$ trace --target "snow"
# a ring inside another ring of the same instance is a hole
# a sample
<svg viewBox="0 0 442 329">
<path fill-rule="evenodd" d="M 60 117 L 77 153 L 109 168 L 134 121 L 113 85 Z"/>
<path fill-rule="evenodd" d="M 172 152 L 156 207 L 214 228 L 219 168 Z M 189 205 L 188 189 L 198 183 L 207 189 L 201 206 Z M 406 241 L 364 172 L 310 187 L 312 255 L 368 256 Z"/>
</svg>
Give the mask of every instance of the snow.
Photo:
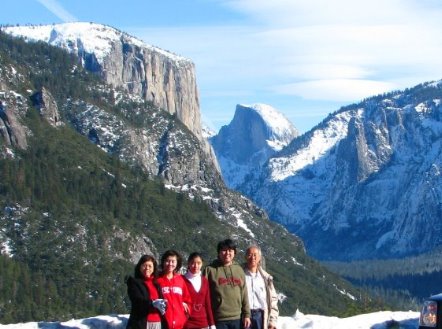
<svg viewBox="0 0 442 329">
<path fill-rule="evenodd" d="M 330 317 L 318 315 L 305 315 L 298 311 L 291 317 L 279 317 L 277 329 L 296 329 L 298 328 L 309 329 L 384 329 L 391 328 L 395 323 L 400 326 L 393 328 L 414 329 L 418 327 L 418 321 L 419 313 L 410 311 L 408 312 L 403 311 L 399 312 L 383 311 L 374 313 L 364 314 L 346 318 Z M 128 317 L 128 315 L 104 315 L 89 318 L 79 319 L 74 319 L 64 322 L 34 322 L 0 325 L 0 329 L 70 329 L 125 329 Z"/>
<path fill-rule="evenodd" d="M 96 58 L 101 65 L 104 59 L 112 50 L 112 45 L 120 39 L 122 35 L 126 35 L 134 45 L 152 50 L 168 57 L 177 62 L 190 60 L 145 43 L 137 38 L 127 35 L 120 31 L 114 28 L 100 24 L 85 22 L 75 22 L 73 23 L 67 23 L 47 25 L 36 25 L 18 26 L 2 27 L 2 31 L 17 37 L 23 37 L 28 40 L 35 41 L 43 41 L 54 46 L 60 47 L 76 53 L 80 50 L 89 53 L 94 53 Z"/>
<path fill-rule="evenodd" d="M 251 109 L 257 112 L 263 120 L 272 133 L 272 140 L 267 140 L 268 145 L 275 150 L 278 151 L 280 150 L 290 142 L 293 137 L 289 134 L 294 130 L 292 123 L 280 112 L 271 106 L 266 104 L 257 103 L 249 105 L 240 104 L 240 106 Z"/>
<path fill-rule="evenodd" d="M 272 158 L 270 161 L 270 166 L 272 170 L 271 177 L 272 181 L 281 181 L 289 177 L 294 176 L 296 172 L 308 166 L 318 162 L 318 160 L 328 153 L 338 142 L 347 136 L 348 123 L 352 117 L 351 113 L 347 112 L 343 112 L 332 119 L 324 129 L 316 129 L 310 139 L 309 144 L 290 157 L 282 157 Z M 358 114 L 361 115 L 361 109 Z"/>
<path fill-rule="evenodd" d="M 241 106 L 250 108 L 255 110 L 262 117 L 266 124 L 268 126 L 279 135 L 283 134 L 286 131 L 290 130 L 292 127 L 292 125 L 288 119 L 280 112 L 271 106 L 264 104 L 257 103 L 250 105 L 241 105 Z"/>
<path fill-rule="evenodd" d="M 254 238 L 255 238 L 255 236 L 253 232 L 249 229 L 247 225 L 241 217 L 241 213 L 238 213 L 240 212 L 234 210 L 234 208 L 230 208 L 230 211 L 233 211 L 232 215 L 237 219 L 237 226 L 243 229 L 247 232 L 248 232 L 251 237 Z"/>
</svg>

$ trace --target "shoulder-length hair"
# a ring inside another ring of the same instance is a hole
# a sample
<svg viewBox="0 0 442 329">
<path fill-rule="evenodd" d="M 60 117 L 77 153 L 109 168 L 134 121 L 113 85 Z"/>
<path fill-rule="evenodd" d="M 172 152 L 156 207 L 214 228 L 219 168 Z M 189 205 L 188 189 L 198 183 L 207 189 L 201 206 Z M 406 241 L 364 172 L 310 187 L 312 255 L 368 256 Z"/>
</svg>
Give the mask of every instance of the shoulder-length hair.
<svg viewBox="0 0 442 329">
<path fill-rule="evenodd" d="M 152 262 L 154 267 L 153 276 L 156 277 L 157 275 L 158 266 L 157 262 L 153 256 L 151 255 L 145 255 L 141 256 L 136 266 L 135 265 L 134 276 L 136 278 L 144 278 L 140 270 L 141 265 L 148 261 L 150 261 Z"/>
</svg>

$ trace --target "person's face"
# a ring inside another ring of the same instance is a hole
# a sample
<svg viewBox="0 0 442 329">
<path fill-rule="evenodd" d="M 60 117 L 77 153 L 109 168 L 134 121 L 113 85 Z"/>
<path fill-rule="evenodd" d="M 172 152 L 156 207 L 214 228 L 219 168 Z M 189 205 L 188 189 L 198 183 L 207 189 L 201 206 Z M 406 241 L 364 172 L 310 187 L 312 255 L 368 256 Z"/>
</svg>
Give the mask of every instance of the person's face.
<svg viewBox="0 0 442 329">
<path fill-rule="evenodd" d="M 153 274 L 154 270 L 154 265 L 152 261 L 149 260 L 141 264 L 140 269 L 141 274 L 146 278 L 148 278 Z"/>
<path fill-rule="evenodd" d="M 261 259 L 261 256 L 259 250 L 256 248 L 253 248 L 249 249 L 246 255 L 247 263 L 248 267 L 250 268 L 254 268 L 258 266 Z"/>
<path fill-rule="evenodd" d="M 224 248 L 220 250 L 218 256 L 223 265 L 231 265 L 234 257 L 235 255 L 235 251 L 232 249 Z"/>
<path fill-rule="evenodd" d="M 177 257 L 175 256 L 168 256 L 164 262 L 164 271 L 167 273 L 173 273 L 175 270 L 177 266 Z"/>
<path fill-rule="evenodd" d="M 202 259 L 199 257 L 195 257 L 190 261 L 188 265 L 188 269 L 191 273 L 196 274 L 200 272 L 203 264 Z"/>
</svg>

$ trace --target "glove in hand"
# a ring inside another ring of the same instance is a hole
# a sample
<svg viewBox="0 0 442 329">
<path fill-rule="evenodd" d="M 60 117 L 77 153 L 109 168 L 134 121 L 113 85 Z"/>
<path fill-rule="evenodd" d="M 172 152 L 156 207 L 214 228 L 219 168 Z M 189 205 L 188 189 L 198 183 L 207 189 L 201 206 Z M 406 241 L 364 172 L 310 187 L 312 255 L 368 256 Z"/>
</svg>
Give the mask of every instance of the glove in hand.
<svg viewBox="0 0 442 329">
<path fill-rule="evenodd" d="M 167 303 L 165 299 L 156 299 L 152 301 L 152 305 L 157 309 L 158 309 L 161 314 L 161 315 L 165 315 L 164 314 L 166 310 Z"/>
</svg>

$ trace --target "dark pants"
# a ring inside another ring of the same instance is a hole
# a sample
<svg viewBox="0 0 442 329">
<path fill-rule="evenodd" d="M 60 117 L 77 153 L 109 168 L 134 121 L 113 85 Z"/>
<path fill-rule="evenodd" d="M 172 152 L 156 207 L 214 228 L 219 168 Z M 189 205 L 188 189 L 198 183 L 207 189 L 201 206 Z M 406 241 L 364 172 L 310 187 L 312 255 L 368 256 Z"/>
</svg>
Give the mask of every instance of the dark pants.
<svg viewBox="0 0 442 329">
<path fill-rule="evenodd" d="M 241 329 L 241 320 L 239 319 L 237 320 L 218 321 L 216 323 L 216 329 Z"/>
<path fill-rule="evenodd" d="M 261 310 L 251 310 L 251 325 L 250 329 L 264 329 L 263 326 L 263 311 Z"/>
</svg>

